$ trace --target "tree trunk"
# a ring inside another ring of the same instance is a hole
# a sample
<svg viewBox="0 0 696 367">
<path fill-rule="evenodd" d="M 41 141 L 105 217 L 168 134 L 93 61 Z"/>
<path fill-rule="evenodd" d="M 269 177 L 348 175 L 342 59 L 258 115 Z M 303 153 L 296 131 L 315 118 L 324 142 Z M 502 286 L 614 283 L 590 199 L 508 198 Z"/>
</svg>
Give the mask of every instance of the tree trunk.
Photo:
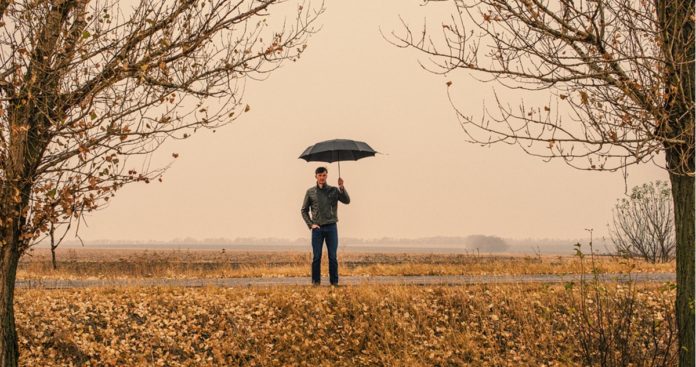
<svg viewBox="0 0 696 367">
<path fill-rule="evenodd" d="M 57 270 L 56 255 L 56 250 L 57 246 L 55 243 L 55 238 L 54 233 L 55 235 L 55 230 L 54 223 L 51 223 L 50 230 L 49 232 L 51 241 L 50 245 L 51 249 L 52 261 L 53 270 Z"/>
<path fill-rule="evenodd" d="M 665 107 L 669 115 L 669 122 L 659 126 L 660 134 L 683 143 L 665 142 L 666 160 L 671 182 L 674 207 L 676 242 L 677 284 L 677 296 L 675 309 L 678 329 L 679 367 L 695 367 L 694 354 L 696 350 L 694 342 L 694 252 L 695 248 L 694 193 L 694 90 L 695 84 L 694 61 L 696 57 L 696 47 L 694 43 L 694 1 L 672 0 L 656 0 L 656 7 L 661 37 L 661 45 L 667 67 L 665 71 Z"/>
<path fill-rule="evenodd" d="M 56 255 L 56 250 L 53 246 L 51 249 L 52 260 L 52 264 L 53 270 L 57 270 Z"/>
<path fill-rule="evenodd" d="M 0 367 L 16 367 L 18 363 L 19 352 L 18 347 L 18 342 L 15 325 L 14 308 L 14 293 L 16 273 L 19 257 L 18 245 L 19 243 L 19 233 L 13 233 L 10 238 L 6 240 L 0 254 L 0 357 Z"/>
<path fill-rule="evenodd" d="M 694 184 L 694 177 L 670 173 L 670 177 L 674 204 L 676 235 L 677 284 L 676 314 L 679 338 L 679 367 L 691 367 L 695 365 L 694 356 L 696 349 L 694 343 L 694 285 L 694 279 L 695 223 L 694 213 L 695 207 Z"/>
</svg>

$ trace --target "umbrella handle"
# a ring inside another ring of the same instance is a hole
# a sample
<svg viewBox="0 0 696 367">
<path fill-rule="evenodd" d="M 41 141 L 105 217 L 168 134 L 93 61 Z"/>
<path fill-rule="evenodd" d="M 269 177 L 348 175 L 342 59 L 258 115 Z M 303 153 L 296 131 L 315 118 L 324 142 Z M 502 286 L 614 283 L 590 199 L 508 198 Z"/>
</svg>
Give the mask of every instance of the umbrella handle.
<svg viewBox="0 0 696 367">
<path fill-rule="evenodd" d="M 341 178 L 340 167 L 340 160 L 338 160 L 338 164 L 339 178 Z"/>
</svg>

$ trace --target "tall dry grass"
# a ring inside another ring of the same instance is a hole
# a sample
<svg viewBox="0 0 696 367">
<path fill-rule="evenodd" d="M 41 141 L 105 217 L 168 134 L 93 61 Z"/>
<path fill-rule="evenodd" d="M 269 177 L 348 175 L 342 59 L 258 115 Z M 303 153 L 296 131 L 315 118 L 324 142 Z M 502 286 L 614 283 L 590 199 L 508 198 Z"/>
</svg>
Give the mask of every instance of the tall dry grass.
<svg viewBox="0 0 696 367">
<path fill-rule="evenodd" d="M 311 252 L 253 252 L 198 250 L 91 250 L 67 249 L 59 253 L 58 270 L 53 270 L 50 259 L 50 252 L 37 250 L 22 259 L 18 271 L 18 279 L 77 278 L 196 278 L 308 276 L 310 271 Z M 578 274 L 582 271 L 579 259 L 571 256 L 485 256 L 454 254 L 376 254 L 346 253 L 339 256 L 339 270 L 342 275 L 368 276 L 373 275 L 451 275 Z M 639 260 L 629 260 L 611 257 L 604 257 L 597 260 L 597 268 L 604 272 L 621 273 L 630 272 L 674 272 L 675 263 L 653 264 Z M 324 259 L 323 264 L 325 273 L 328 262 Z"/>
<path fill-rule="evenodd" d="M 90 289 L 52 291 L 40 290 L 17 290 L 17 323 L 22 352 L 21 364 L 25 366 L 370 366 L 578 366 L 584 363 L 584 352 L 578 332 L 584 323 L 578 306 L 583 296 L 576 288 L 559 285 L 434 286 L 433 287 L 399 286 L 236 288 L 212 288 L 194 289 L 172 288 Z M 660 354 L 674 355 L 675 345 L 664 338 L 653 344 L 653 335 L 662 338 L 675 326 L 669 322 L 653 322 L 671 314 L 675 295 L 673 287 L 651 284 L 636 286 L 632 332 L 634 344 L 657 349 Z M 626 289 L 615 284 L 607 284 L 605 297 L 613 297 Z M 647 365 L 638 360 L 634 366 Z"/>
</svg>

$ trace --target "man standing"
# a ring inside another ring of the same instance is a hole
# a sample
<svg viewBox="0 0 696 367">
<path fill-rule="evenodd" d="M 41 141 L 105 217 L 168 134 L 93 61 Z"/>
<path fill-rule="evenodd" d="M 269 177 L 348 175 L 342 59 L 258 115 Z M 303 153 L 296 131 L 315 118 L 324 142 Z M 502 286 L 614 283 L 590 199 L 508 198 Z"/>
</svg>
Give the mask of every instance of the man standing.
<svg viewBox="0 0 696 367">
<path fill-rule="evenodd" d="M 302 217 L 312 233 L 313 260 L 311 269 L 312 281 L 314 285 L 320 285 L 321 262 L 323 243 L 326 242 L 328 252 L 330 281 L 331 285 L 338 285 L 338 272 L 337 251 L 338 245 L 337 220 L 337 202 L 340 201 L 345 204 L 349 204 L 350 198 L 344 187 L 342 177 L 338 179 L 338 188 L 331 186 L 326 183 L 328 171 L 325 167 L 318 167 L 315 171 L 316 185 L 307 190 L 301 210 Z"/>
</svg>

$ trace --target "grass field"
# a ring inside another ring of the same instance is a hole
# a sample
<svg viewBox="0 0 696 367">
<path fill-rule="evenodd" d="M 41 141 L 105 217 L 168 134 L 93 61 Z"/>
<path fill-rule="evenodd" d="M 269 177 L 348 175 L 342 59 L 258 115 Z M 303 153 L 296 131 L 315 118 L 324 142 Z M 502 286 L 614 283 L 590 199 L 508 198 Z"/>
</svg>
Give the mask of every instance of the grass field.
<svg viewBox="0 0 696 367">
<path fill-rule="evenodd" d="M 29 256 L 25 256 L 19 264 L 18 279 L 46 279 L 55 278 L 70 279 L 93 278 L 210 278 L 233 277 L 284 277 L 309 276 L 311 257 L 311 252 L 252 252 L 209 250 L 104 250 L 78 249 L 58 249 L 58 271 L 52 268 L 49 250 L 36 248 Z M 579 274 L 582 270 L 579 259 L 571 256 L 505 256 L 449 254 L 405 254 L 353 253 L 339 253 L 339 274 L 364 276 L 371 275 L 450 275 L 541 274 Z M 639 272 L 674 272 L 676 263 L 652 264 L 637 260 L 629 260 L 618 257 L 598 257 L 596 266 L 598 270 L 612 273 Z M 323 272 L 327 274 L 328 261 L 325 257 L 322 262 Z"/>
<path fill-rule="evenodd" d="M 674 287 L 672 283 L 593 283 L 589 258 L 549 256 L 506 256 L 346 253 L 339 256 L 341 275 L 403 275 L 586 274 L 588 281 L 563 284 L 521 284 L 440 286 L 366 285 L 331 287 L 290 286 L 221 288 L 147 287 L 90 288 L 61 290 L 17 289 L 15 307 L 22 366 L 547 366 L 612 365 L 633 366 L 671 366 L 675 364 Z M 110 250 L 60 249 L 58 270 L 52 270 L 49 251 L 38 249 L 22 259 L 18 273 L 20 279 L 151 278 L 185 278 L 309 276 L 310 252 L 255 252 L 199 250 Z M 595 257 L 595 269 L 600 272 L 673 272 L 675 263 L 653 264 L 614 257 Z"/>
<path fill-rule="evenodd" d="M 654 358 L 669 367 L 673 361 L 675 349 L 672 333 L 671 306 L 674 299 L 674 288 L 662 285 L 642 285 L 635 288 L 613 284 L 605 286 L 600 300 L 591 291 L 583 297 L 577 287 L 529 285 L 433 287 L 401 286 L 242 288 L 144 288 L 63 290 L 59 291 L 19 290 L 17 294 L 17 325 L 19 333 L 22 365 L 27 366 L 578 366 L 584 363 L 583 343 L 593 342 L 592 328 L 600 323 L 613 333 L 626 321 L 620 300 L 632 294 L 632 326 L 625 338 L 609 335 L 608 346 L 628 358 L 629 365 L 642 366 Z M 597 311 L 596 305 L 603 305 L 602 317 Z"/>
</svg>

